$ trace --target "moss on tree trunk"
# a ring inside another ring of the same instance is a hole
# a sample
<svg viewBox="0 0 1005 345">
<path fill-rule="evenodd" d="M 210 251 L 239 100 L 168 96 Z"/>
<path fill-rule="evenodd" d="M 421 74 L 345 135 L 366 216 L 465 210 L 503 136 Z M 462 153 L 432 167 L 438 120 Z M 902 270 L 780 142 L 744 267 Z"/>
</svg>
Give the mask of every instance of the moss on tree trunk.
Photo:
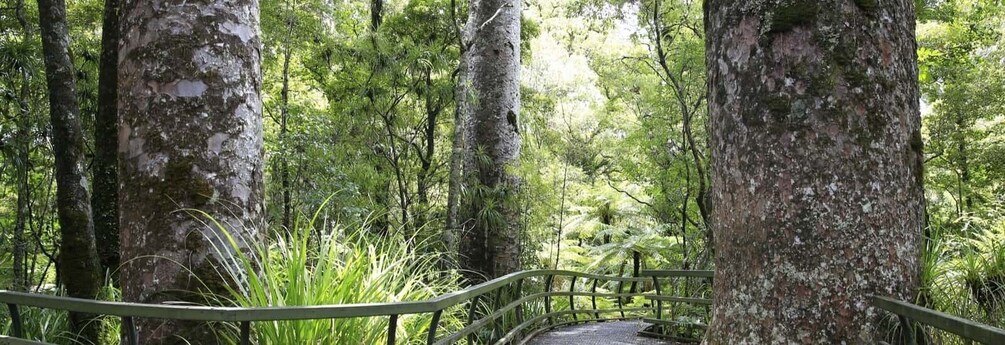
<svg viewBox="0 0 1005 345">
<path fill-rule="evenodd" d="M 84 142 L 80 119 L 80 112 L 76 96 L 74 66 L 70 57 L 68 28 L 66 18 L 66 7 L 63 0 L 39 0 L 39 17 L 49 102 L 57 190 L 56 201 L 60 229 L 59 276 L 69 296 L 81 298 L 95 298 L 102 283 L 96 249 L 87 176 L 84 167 Z M 70 321 L 81 342 L 97 342 L 100 323 L 90 315 L 71 312 Z"/>
<path fill-rule="evenodd" d="M 123 298 L 128 301 L 151 303 L 176 300 L 206 303 L 198 293 L 227 294 L 226 285 L 240 283 L 242 273 L 229 244 L 221 238 L 221 230 L 180 209 L 197 209 L 208 213 L 236 239 L 240 251 L 249 251 L 250 242 L 258 240 L 264 223 L 263 196 L 263 161 L 259 10 L 257 0 L 217 1 L 203 2 L 130 0 L 123 3 L 119 70 L 120 120 L 118 135 L 121 189 L 120 194 Z M 218 344 L 217 329 L 206 323 L 141 319 L 136 322 L 142 344 L 175 344 L 186 340 L 194 344 Z M 221 272 L 237 272 L 236 277 Z"/>
</svg>

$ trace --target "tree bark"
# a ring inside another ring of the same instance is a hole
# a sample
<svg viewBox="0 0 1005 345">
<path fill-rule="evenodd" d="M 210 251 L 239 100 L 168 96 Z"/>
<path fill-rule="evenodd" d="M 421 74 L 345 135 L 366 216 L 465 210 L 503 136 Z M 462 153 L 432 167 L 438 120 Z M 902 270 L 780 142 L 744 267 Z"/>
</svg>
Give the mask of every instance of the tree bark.
<svg viewBox="0 0 1005 345">
<path fill-rule="evenodd" d="M 956 131 L 957 151 L 958 159 L 957 159 L 959 175 L 958 196 L 958 208 L 957 216 L 969 215 L 973 209 L 973 198 L 970 190 L 971 178 L 967 142 L 967 133 L 970 128 L 962 112 L 956 114 Z"/>
<path fill-rule="evenodd" d="M 30 175 L 29 135 L 30 131 L 27 110 L 23 109 L 19 120 L 13 157 L 15 170 L 15 180 L 17 197 L 15 222 L 12 237 L 12 284 L 10 288 L 15 291 L 27 291 L 28 285 L 28 276 L 25 263 L 27 252 L 27 243 L 24 236 L 31 219 L 29 204 L 31 202 Z M 24 77 L 22 88 L 27 89 L 28 78 Z M 27 72 L 22 75 L 27 76 Z"/>
<path fill-rule="evenodd" d="M 370 8 L 371 20 L 370 27 L 372 32 L 376 32 L 382 23 L 383 19 L 383 0 L 370 0 Z"/>
<path fill-rule="evenodd" d="M 873 344 L 885 337 L 880 312 L 869 305 L 868 294 L 912 300 L 917 291 L 924 206 L 914 7 L 913 1 L 753 1 L 706 0 L 705 7 L 712 161 L 712 222 L 716 236 L 716 270 L 712 322 L 704 344 L 828 343 Z"/>
<path fill-rule="evenodd" d="M 291 179 L 289 165 L 290 154 L 289 147 L 289 132 L 288 128 L 289 112 L 289 86 L 290 66 L 292 51 L 292 47 L 289 46 L 290 42 L 286 42 L 287 46 L 284 48 L 283 59 L 281 99 L 281 108 L 280 129 L 279 138 L 281 151 L 280 162 L 280 173 L 282 205 L 282 225 L 284 230 L 288 232 L 293 232 L 292 223 L 292 200 Z M 293 21 L 289 21 L 288 26 L 288 34 L 287 39 L 293 39 L 292 35 L 293 31 Z"/>
<path fill-rule="evenodd" d="M 416 180 L 417 190 L 417 198 L 419 209 L 414 214 L 416 229 L 424 227 L 429 219 L 428 215 L 430 208 L 428 193 L 432 180 L 435 147 L 436 131 L 438 118 L 443 109 L 443 98 L 435 96 L 433 85 L 431 68 L 427 67 L 422 74 L 424 85 L 419 96 L 424 97 L 424 105 L 426 117 L 423 135 L 423 143 L 422 150 L 417 152 L 420 161 L 420 165 Z"/>
<path fill-rule="evenodd" d="M 461 267 L 467 272 L 468 282 L 478 282 L 518 270 L 520 266 L 519 232 L 520 212 L 517 196 L 521 181 L 512 170 L 518 163 L 520 144 L 518 116 L 520 110 L 519 83 L 520 59 L 520 28 L 521 2 L 517 0 L 476 0 L 471 2 L 466 30 L 472 37 L 466 55 L 466 80 L 470 82 L 470 102 L 465 102 L 469 122 L 465 127 L 465 138 L 468 144 L 465 156 L 464 176 L 469 192 L 464 194 L 463 210 L 465 223 L 460 242 Z"/>
<path fill-rule="evenodd" d="M 12 237 L 12 284 L 10 288 L 15 291 L 26 291 L 29 283 L 25 262 L 27 251 L 27 243 L 24 237 L 31 220 L 30 204 L 31 200 L 30 177 L 31 166 L 30 161 L 30 148 L 32 127 L 31 114 L 29 106 L 29 99 L 31 95 L 31 75 L 26 66 L 20 66 L 21 82 L 19 86 L 18 107 L 20 111 L 17 121 L 17 129 L 13 146 L 14 176 L 17 196 L 15 222 Z M 27 18 L 24 0 L 18 0 L 15 4 L 15 15 L 23 31 L 23 42 L 28 43 L 32 41 L 32 28 Z"/>
<path fill-rule="evenodd" d="M 463 185 L 463 166 L 466 149 L 465 140 L 465 126 L 468 107 L 465 102 L 467 95 L 467 83 L 466 79 L 468 67 L 467 47 L 470 37 L 466 29 L 461 27 L 458 23 L 457 14 L 457 0 L 451 0 L 450 7 L 451 22 L 455 30 L 459 52 L 459 60 L 454 88 L 454 129 L 452 137 L 451 153 L 449 167 L 445 228 L 441 238 L 445 249 L 443 262 L 449 267 L 457 267 L 457 256 L 461 225 L 459 220 L 460 214 L 460 198 Z"/>
<path fill-rule="evenodd" d="M 98 242 L 98 255 L 103 270 L 107 275 L 117 271 L 119 264 L 119 218 L 118 209 L 117 124 L 118 120 L 117 97 L 119 22 L 118 18 L 119 0 L 105 0 L 101 44 L 98 87 L 98 108 L 95 118 L 94 132 L 95 146 L 95 156 L 92 164 L 94 184 L 92 198 L 93 215 L 95 226 L 95 236 Z M 117 281 L 118 275 L 114 274 L 112 278 Z"/>
<path fill-rule="evenodd" d="M 87 177 L 84 167 L 84 143 L 78 103 L 76 97 L 75 74 L 69 51 L 69 37 L 64 0 L 38 0 L 39 17 L 51 122 L 57 192 L 57 209 L 61 236 L 59 260 L 59 275 L 69 297 L 95 298 L 102 283 L 99 272 L 100 268 L 97 256 Z M 70 318 L 72 327 L 82 341 L 97 342 L 100 324 L 91 315 L 71 313 Z"/>
<path fill-rule="evenodd" d="M 234 248 L 221 237 L 224 230 L 235 238 L 237 249 L 250 255 L 252 243 L 259 241 L 265 224 L 263 198 L 263 156 L 259 11 L 257 0 L 214 1 L 206 2 L 127 0 L 122 5 L 122 38 L 119 67 L 120 117 L 118 148 L 121 186 L 120 195 L 123 299 L 130 302 L 155 303 L 172 300 L 205 303 L 204 293 L 227 294 L 226 288 L 240 283 L 245 275 Z M 186 341 L 196 344 L 215 344 L 220 342 L 209 323 L 141 319 L 135 323 L 143 344 L 174 344 Z M 224 229 L 209 225 L 190 212 L 175 212 L 186 209 L 197 209 L 207 213 Z"/>
</svg>

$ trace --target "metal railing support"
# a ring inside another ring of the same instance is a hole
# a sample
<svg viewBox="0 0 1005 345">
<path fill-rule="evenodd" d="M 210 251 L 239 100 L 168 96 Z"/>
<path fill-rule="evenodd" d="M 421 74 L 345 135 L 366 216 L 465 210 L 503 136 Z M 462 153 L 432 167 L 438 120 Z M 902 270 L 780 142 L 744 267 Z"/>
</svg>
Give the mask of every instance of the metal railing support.
<svg viewBox="0 0 1005 345">
<path fill-rule="evenodd" d="M 624 281 L 623 280 L 618 282 L 617 295 L 618 293 L 617 301 L 620 314 L 621 318 L 625 318 L 625 314 L 623 310 L 624 308 L 623 298 L 621 296 L 623 289 L 624 285 Z"/>
<path fill-rule="evenodd" d="M 240 324 L 240 345 L 250 345 L 250 321 L 242 321 Z"/>
<path fill-rule="evenodd" d="M 18 305 L 9 303 L 7 306 L 9 310 L 11 318 L 11 331 L 13 336 L 19 338 L 23 338 L 23 322 L 21 318 Z"/>
<path fill-rule="evenodd" d="M 506 304 L 502 301 L 503 295 L 503 289 L 509 285 L 501 286 L 495 291 L 495 294 L 493 310 L 497 310 Z M 492 331 L 494 337 L 498 330 L 499 331 L 503 324 L 502 316 L 494 321 Z"/>
<path fill-rule="evenodd" d="M 429 330 L 427 338 L 427 345 L 431 345 L 435 343 L 436 335 L 442 313 L 442 309 L 433 313 L 432 321 L 431 319 L 430 323 Z"/>
<path fill-rule="evenodd" d="M 477 312 L 477 306 L 480 300 L 481 295 L 476 295 L 469 301 L 468 320 L 468 326 L 472 325 L 475 321 L 475 317 Z M 467 337 L 469 344 L 475 344 L 475 334 L 471 332 Z"/>
<path fill-rule="evenodd" d="M 656 299 L 656 304 L 655 313 L 656 319 L 662 319 L 662 301 Z M 658 277 L 654 276 L 652 277 L 654 284 L 654 288 L 657 295 L 662 295 L 660 283 Z"/>
<path fill-rule="evenodd" d="M 138 334 L 133 318 L 128 316 L 126 316 L 121 318 L 122 322 L 122 327 L 125 333 L 126 339 L 128 345 L 138 345 Z"/>
<path fill-rule="evenodd" d="M 390 314 L 388 322 L 387 341 L 387 345 L 394 345 L 396 341 L 396 331 L 397 327 L 398 315 L 396 314 Z"/>
<path fill-rule="evenodd" d="M 901 324 L 904 333 L 905 339 L 908 345 L 917 345 L 915 337 L 914 330 L 909 319 L 902 315 L 898 315 L 898 319 Z"/>
<path fill-rule="evenodd" d="M 598 320 L 600 319 L 600 314 L 595 310 L 598 310 L 597 303 L 596 288 L 597 290 L 598 279 L 594 277 L 593 282 L 591 288 L 591 296 L 592 308 L 594 311 L 594 318 Z"/>
<path fill-rule="evenodd" d="M 570 293 L 569 297 L 570 307 L 569 305 L 570 310 L 574 311 L 576 310 L 575 305 L 574 294 L 571 293 L 574 292 L 575 288 L 576 278 L 575 276 L 571 276 L 570 279 Z M 571 313 L 573 320 L 578 321 L 577 313 L 573 312 L 574 313 Z"/>
<path fill-rule="evenodd" d="M 546 279 L 545 288 L 545 292 L 549 294 L 545 296 L 545 314 L 552 314 L 551 298 L 550 293 L 552 292 L 552 287 L 554 278 L 554 274 L 549 274 Z M 548 325 L 554 325 L 554 318 L 550 315 L 548 318 Z"/>
<path fill-rule="evenodd" d="M 523 303 L 521 303 L 516 306 L 515 311 L 516 316 L 517 320 L 517 324 L 523 323 L 524 318 L 523 311 Z M 524 279 L 522 278 L 517 280 L 515 292 L 514 300 L 519 300 L 522 295 L 522 287 Z"/>
</svg>

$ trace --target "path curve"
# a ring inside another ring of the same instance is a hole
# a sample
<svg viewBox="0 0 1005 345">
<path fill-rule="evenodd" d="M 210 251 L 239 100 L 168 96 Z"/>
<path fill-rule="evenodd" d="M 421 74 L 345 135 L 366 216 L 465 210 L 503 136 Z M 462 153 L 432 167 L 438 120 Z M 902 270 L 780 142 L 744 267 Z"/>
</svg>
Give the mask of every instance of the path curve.
<svg viewBox="0 0 1005 345">
<path fill-rule="evenodd" d="M 560 328 L 544 333 L 533 338 L 527 345 L 645 345 L 676 345 L 680 343 L 637 336 L 638 331 L 644 328 L 646 324 L 640 321 L 619 321 L 613 322 L 588 323 Z"/>
</svg>

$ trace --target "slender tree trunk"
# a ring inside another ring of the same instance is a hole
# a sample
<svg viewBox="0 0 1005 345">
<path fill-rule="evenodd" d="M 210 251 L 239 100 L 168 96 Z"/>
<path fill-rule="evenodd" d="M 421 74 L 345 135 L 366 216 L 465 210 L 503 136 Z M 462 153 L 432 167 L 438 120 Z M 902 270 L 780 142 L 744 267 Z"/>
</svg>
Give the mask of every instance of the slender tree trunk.
<svg viewBox="0 0 1005 345">
<path fill-rule="evenodd" d="M 31 202 L 30 173 L 31 169 L 30 154 L 32 126 L 31 113 L 29 105 L 31 94 L 31 76 L 26 66 L 22 66 L 18 101 L 19 115 L 14 143 L 14 153 L 13 157 L 15 170 L 14 174 L 17 196 L 15 222 L 12 237 L 12 284 L 11 289 L 15 291 L 27 291 L 29 280 L 26 268 L 27 243 L 24 236 L 31 221 L 30 202 Z M 15 4 L 15 15 L 23 31 L 23 42 L 30 43 L 33 37 L 32 28 L 27 18 L 24 0 L 18 0 Z"/>
<path fill-rule="evenodd" d="M 118 69 L 118 16 L 119 0 L 105 0 L 99 72 L 98 109 L 95 119 L 94 137 L 95 141 L 95 155 L 92 165 L 94 183 L 92 201 L 96 240 L 101 244 L 98 248 L 99 259 L 103 270 L 107 274 L 117 271 L 119 264 L 118 173 L 117 159 L 118 135 L 117 87 Z M 117 281 L 118 275 L 114 274 L 112 278 Z"/>
<path fill-rule="evenodd" d="M 221 236 L 225 230 L 236 240 L 237 249 L 251 256 L 253 243 L 260 240 L 265 223 L 263 197 L 263 157 L 259 3 L 255 0 L 162 3 L 148 0 L 126 0 L 122 6 L 122 47 L 119 67 L 120 115 L 119 137 L 121 237 L 123 297 L 125 301 L 148 303 L 179 301 L 205 303 L 204 293 L 227 294 L 227 287 L 242 283 L 245 275 L 234 248 Z M 142 319 L 136 321 L 141 344 L 176 344 L 183 339 L 194 344 L 218 344 L 215 327 L 208 323 Z M 208 213 L 223 229 L 207 224 L 194 212 L 175 212 L 181 209 L 196 209 Z"/>
<path fill-rule="evenodd" d="M 383 17 L 383 8 L 384 0 L 370 0 L 371 27 L 371 31 L 376 32 L 382 23 Z"/>
<path fill-rule="evenodd" d="M 632 277 L 636 277 L 636 278 L 640 276 L 641 266 L 641 253 L 633 250 L 632 253 L 632 260 L 633 266 Z M 630 288 L 630 293 L 636 293 L 638 288 L 638 281 L 632 281 Z"/>
<path fill-rule="evenodd" d="M 16 192 L 17 194 L 15 222 L 12 237 L 13 248 L 12 253 L 12 284 L 10 288 L 15 291 L 26 291 L 28 286 L 28 277 L 25 264 L 27 244 L 24 236 L 30 221 L 29 205 L 30 201 L 29 160 L 29 143 L 27 118 L 20 120 L 15 147 L 14 159 Z M 26 115 L 22 110 L 22 118 Z"/>
<path fill-rule="evenodd" d="M 95 244 L 94 226 L 92 218 L 87 176 L 84 169 L 84 143 L 78 104 L 76 99 L 75 74 L 69 51 L 69 39 L 65 3 L 61 0 L 39 0 L 39 17 L 49 102 L 53 146 L 55 158 L 55 176 L 57 188 L 57 205 L 61 239 L 59 259 L 60 277 L 69 296 L 81 298 L 95 298 L 101 285 L 100 270 Z M 99 323 L 90 315 L 71 313 L 70 318 L 74 330 L 83 341 L 97 342 Z"/>
<path fill-rule="evenodd" d="M 556 235 L 555 239 L 556 245 L 555 256 L 553 269 L 558 269 L 559 267 L 561 255 L 561 243 L 563 235 L 566 195 L 567 191 L 568 173 L 568 165 L 563 163 L 563 179 L 560 199 L 559 220 L 556 229 Z"/>
<path fill-rule="evenodd" d="M 957 141 L 957 153 L 959 156 L 958 161 L 960 174 L 958 191 L 959 197 L 958 216 L 971 213 L 973 206 L 973 197 L 969 192 L 971 180 L 971 176 L 968 156 L 967 143 L 967 130 L 969 129 L 966 123 L 964 115 L 961 113 L 956 116 L 957 133 L 954 135 L 958 136 Z"/>
<path fill-rule="evenodd" d="M 472 225 L 466 226 L 461 237 L 460 252 L 462 268 L 466 269 L 470 283 L 500 276 L 518 270 L 520 266 L 520 214 L 517 200 L 521 182 L 512 170 L 518 163 L 520 144 L 518 117 L 520 109 L 519 77 L 520 67 L 520 32 L 521 2 L 517 0 L 473 0 L 470 5 L 467 29 L 473 38 L 467 52 L 467 70 L 471 96 L 477 102 L 465 102 L 470 122 L 465 125 L 467 146 L 464 173 L 469 192 L 464 194 L 463 218 Z"/>
<path fill-rule="evenodd" d="M 703 103 L 705 98 L 689 99 L 686 85 L 682 81 L 690 71 L 682 68 L 676 72 L 671 69 L 667 59 L 668 53 L 663 41 L 668 39 L 668 28 L 664 27 L 660 0 L 654 0 L 653 7 L 652 24 L 655 32 L 660 34 L 653 37 L 658 62 L 680 111 L 682 122 L 682 134 L 686 149 L 691 155 L 697 175 L 697 192 L 694 198 L 705 229 L 705 247 L 711 247 L 714 240 L 709 223 L 708 196 L 708 176 L 704 159 L 693 133 L 693 119 L 697 110 Z M 686 211 L 691 200 L 690 177 L 688 176 L 688 190 L 682 208 L 682 224 L 686 224 L 687 218 Z M 685 254 L 684 267 L 688 267 L 688 255 Z M 682 236 L 686 236 L 686 229 L 682 226 Z M 671 41 L 677 37 L 669 37 Z M 690 168 L 686 171 L 690 175 Z M 676 31 L 675 36 L 681 33 Z M 686 21 L 687 17 L 680 19 Z"/>
<path fill-rule="evenodd" d="M 291 56 L 292 51 L 291 47 L 287 46 L 284 51 L 283 60 L 281 99 L 281 105 L 280 128 L 279 138 L 281 150 L 280 163 L 280 171 L 282 206 L 282 226 L 285 231 L 292 231 L 292 195 L 289 166 L 289 144 L 288 140 L 289 98 L 289 81 Z M 289 29 L 289 34 L 287 39 L 292 39 L 292 32 L 293 28 L 291 22 Z"/>
<path fill-rule="evenodd" d="M 442 237 L 448 262 L 452 265 L 456 263 L 455 255 L 458 250 L 458 240 L 460 235 L 461 227 L 459 219 L 460 199 L 463 181 L 463 175 L 464 153 L 466 149 L 464 137 L 467 107 L 463 104 L 467 93 L 465 77 L 466 55 L 462 49 L 460 60 L 460 70 L 458 74 L 455 95 L 454 131 L 452 139 L 451 153 L 449 169 L 447 204 L 445 227 Z"/>
<path fill-rule="evenodd" d="M 435 140 L 437 123 L 439 115 L 443 111 L 442 99 L 434 97 L 433 86 L 430 68 L 426 68 L 423 73 L 424 83 L 424 103 L 426 115 L 426 122 L 423 139 L 423 151 L 419 152 L 420 164 L 420 169 L 416 180 L 417 188 L 417 198 L 420 209 L 415 213 L 416 227 L 424 226 L 428 220 L 429 206 L 428 194 L 429 194 L 430 179 L 432 174 L 435 150 Z"/>
<path fill-rule="evenodd" d="M 467 112 L 469 108 L 466 104 L 467 92 L 468 59 L 467 55 L 470 36 L 466 27 L 462 29 L 458 24 L 456 0 L 451 0 L 450 14 L 452 23 L 456 31 L 457 41 L 459 49 L 459 60 L 454 93 L 454 131 L 452 137 L 451 153 L 449 168 L 447 204 L 445 226 L 442 238 L 445 247 L 444 262 L 453 267 L 457 265 L 457 257 L 461 226 L 459 218 L 460 198 L 463 185 L 463 168 L 466 149 L 465 140 L 465 125 L 468 116 Z"/>
<path fill-rule="evenodd" d="M 881 313 L 870 306 L 868 294 L 912 300 L 917 293 L 924 206 L 914 7 L 913 1 L 786 1 L 782 2 L 707 0 L 705 6 L 712 161 L 712 222 L 716 236 L 716 270 L 712 319 L 704 344 L 762 344 L 777 343 L 875 344 L 885 336 Z"/>
</svg>

